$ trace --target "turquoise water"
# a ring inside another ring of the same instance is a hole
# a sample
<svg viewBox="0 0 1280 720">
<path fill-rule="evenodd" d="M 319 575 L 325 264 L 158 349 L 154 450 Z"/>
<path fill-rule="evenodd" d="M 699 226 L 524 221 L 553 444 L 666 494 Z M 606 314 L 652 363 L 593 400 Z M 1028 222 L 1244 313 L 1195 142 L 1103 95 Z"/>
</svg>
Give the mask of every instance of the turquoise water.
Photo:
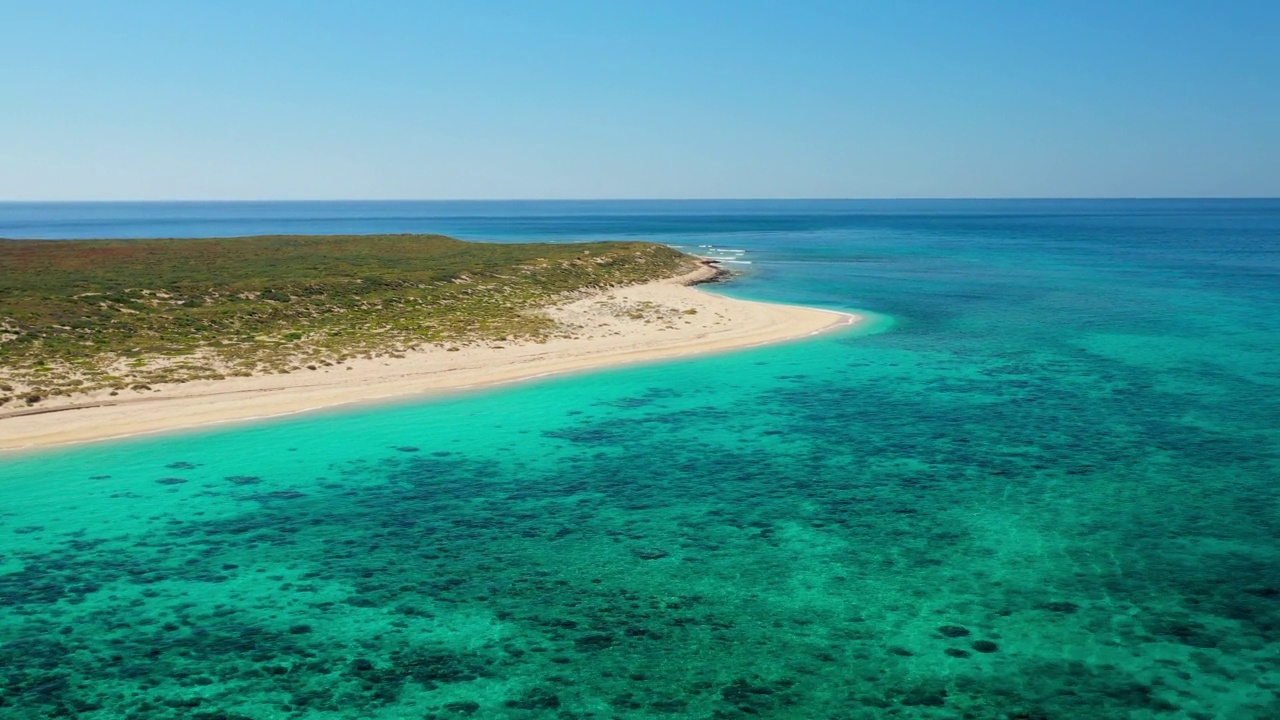
<svg viewBox="0 0 1280 720">
<path fill-rule="evenodd" d="M 1280 717 L 1280 322 L 1280 201 L 1165 202 L 548 204 L 406 204 L 109 206 L 0 206 L 0 236 L 194 235 L 245 232 L 424 229 L 503 240 L 632 237 L 745 250 L 744 275 L 718 291 L 740 296 L 880 313 L 885 319 L 872 329 L 711 357 L 556 378 L 431 401 L 325 412 L 261 423 L 0 458 L 0 717 L 25 718 L 1273 718 Z"/>
</svg>

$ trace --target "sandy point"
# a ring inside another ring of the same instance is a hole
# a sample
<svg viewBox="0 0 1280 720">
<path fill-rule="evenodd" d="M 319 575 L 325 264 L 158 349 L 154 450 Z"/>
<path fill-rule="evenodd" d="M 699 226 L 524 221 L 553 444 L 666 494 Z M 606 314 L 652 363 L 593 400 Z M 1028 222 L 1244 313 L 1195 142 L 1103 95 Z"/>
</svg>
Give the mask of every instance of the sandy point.
<svg viewBox="0 0 1280 720">
<path fill-rule="evenodd" d="M 37 448 L 284 415 L 345 404 L 462 390 L 568 372 L 732 350 L 802 338 L 862 322 L 863 316 L 827 310 L 727 298 L 693 287 L 715 276 L 718 270 L 705 265 L 689 275 L 656 282 L 607 290 L 548 309 L 562 330 L 546 342 L 491 342 L 454 348 L 431 347 L 396 358 L 357 359 L 317 370 L 154 386 L 153 391 L 112 397 L 105 392 L 49 400 L 42 408 L 0 412 L 0 451 Z"/>
</svg>

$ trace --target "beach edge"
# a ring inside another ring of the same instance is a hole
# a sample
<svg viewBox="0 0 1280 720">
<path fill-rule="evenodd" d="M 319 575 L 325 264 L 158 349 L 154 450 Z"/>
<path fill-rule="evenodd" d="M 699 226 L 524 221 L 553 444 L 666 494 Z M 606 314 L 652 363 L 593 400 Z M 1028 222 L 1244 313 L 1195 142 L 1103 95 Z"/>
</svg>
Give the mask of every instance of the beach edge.
<svg viewBox="0 0 1280 720">
<path fill-rule="evenodd" d="M 578 337 L 509 344 L 487 343 L 455 350 L 436 348 L 410 353 L 406 357 L 357 360 L 316 373 L 260 375 L 159 386 L 148 393 L 120 398 L 99 394 L 70 398 L 48 407 L 0 413 L 0 455 L 68 445 L 116 440 L 150 434 L 189 431 L 218 425 L 249 422 L 355 404 L 369 404 L 438 396 L 558 375 L 731 351 L 796 340 L 866 322 L 866 315 L 799 306 L 738 299 L 707 292 L 700 286 L 722 279 L 725 271 L 705 262 L 692 272 L 663 280 L 601 291 L 547 310 L 557 321 L 578 327 Z M 654 324 L 655 312 L 666 324 Z"/>
</svg>

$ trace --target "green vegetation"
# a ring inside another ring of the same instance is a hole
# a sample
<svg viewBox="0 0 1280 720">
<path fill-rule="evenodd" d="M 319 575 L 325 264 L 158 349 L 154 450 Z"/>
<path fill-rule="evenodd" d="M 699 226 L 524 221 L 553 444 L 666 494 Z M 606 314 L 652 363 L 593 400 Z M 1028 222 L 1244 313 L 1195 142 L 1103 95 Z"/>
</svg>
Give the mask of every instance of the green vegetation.
<svg viewBox="0 0 1280 720">
<path fill-rule="evenodd" d="M 394 356 L 426 345 L 545 338 L 557 329 L 539 309 L 586 291 L 668 277 L 693 268 L 693 259 L 665 246 L 647 243 L 527 244 L 469 243 L 437 235 L 380 235 L 372 236 L 267 236 L 246 238 L 97 241 L 0 241 L 0 403 L 35 403 L 46 397 L 110 388 L 142 390 L 154 382 L 178 382 L 260 372 L 286 372 L 336 363 L 355 357 Z"/>
</svg>

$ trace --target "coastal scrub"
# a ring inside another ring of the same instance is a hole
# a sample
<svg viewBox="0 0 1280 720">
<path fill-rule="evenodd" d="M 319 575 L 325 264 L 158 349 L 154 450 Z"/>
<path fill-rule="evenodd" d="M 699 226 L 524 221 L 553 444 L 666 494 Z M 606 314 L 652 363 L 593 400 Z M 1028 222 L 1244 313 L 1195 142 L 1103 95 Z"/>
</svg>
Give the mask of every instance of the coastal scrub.
<svg viewBox="0 0 1280 720">
<path fill-rule="evenodd" d="M 653 243 L 511 244 L 473 243 L 437 235 L 265 236 L 240 238 L 65 241 L 0 240 L 0 406 L 36 405 L 48 397 L 100 390 L 147 392 L 151 385 L 248 374 L 305 371 L 359 357 L 394 356 L 430 345 L 450 347 L 472 343 L 546 339 L 562 331 L 542 309 L 589 292 L 670 277 L 692 269 L 697 261 L 671 248 Z"/>
</svg>

